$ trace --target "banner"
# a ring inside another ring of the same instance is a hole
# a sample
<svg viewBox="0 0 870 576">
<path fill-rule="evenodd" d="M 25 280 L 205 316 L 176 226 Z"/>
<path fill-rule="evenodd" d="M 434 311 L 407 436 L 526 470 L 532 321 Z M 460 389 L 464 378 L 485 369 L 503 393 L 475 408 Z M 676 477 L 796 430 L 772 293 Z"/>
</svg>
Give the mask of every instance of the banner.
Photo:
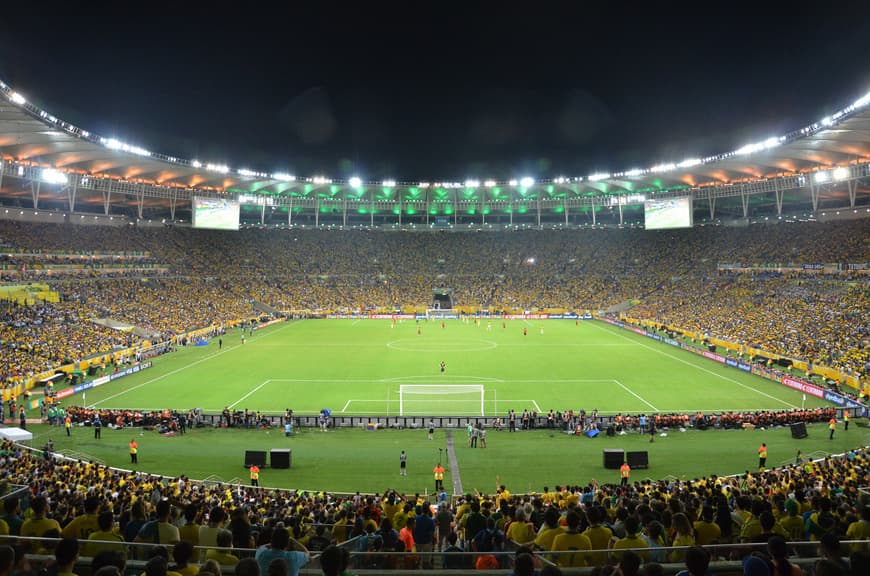
<svg viewBox="0 0 870 576">
<path fill-rule="evenodd" d="M 725 357 L 716 353 L 711 352 L 707 350 L 703 350 L 701 353 L 701 356 L 724 364 L 726 361 Z"/>
<path fill-rule="evenodd" d="M 788 376 L 783 376 L 782 380 L 782 384 L 793 389 L 798 390 L 818 398 L 824 398 L 824 391 L 820 388 L 812 384 L 806 383 Z"/>
</svg>

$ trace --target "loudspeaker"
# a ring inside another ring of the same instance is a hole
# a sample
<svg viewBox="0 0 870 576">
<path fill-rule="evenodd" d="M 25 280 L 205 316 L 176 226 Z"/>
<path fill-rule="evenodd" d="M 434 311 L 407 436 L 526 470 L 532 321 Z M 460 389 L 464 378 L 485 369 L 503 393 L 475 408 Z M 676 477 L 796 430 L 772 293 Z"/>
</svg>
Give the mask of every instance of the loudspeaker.
<svg viewBox="0 0 870 576">
<path fill-rule="evenodd" d="M 600 433 L 598 429 L 592 429 L 587 432 L 587 436 L 590 438 L 595 438 Z"/>
<path fill-rule="evenodd" d="M 802 439 L 808 437 L 806 426 L 804 422 L 798 422 L 790 425 L 791 433 L 793 439 Z"/>
<path fill-rule="evenodd" d="M 625 452 L 621 449 L 603 449 L 603 465 L 605 469 L 619 469 L 625 460 Z"/>
<path fill-rule="evenodd" d="M 272 449 L 270 453 L 270 462 L 271 468 L 275 469 L 279 468 L 288 469 L 291 467 L 291 449 Z"/>
<path fill-rule="evenodd" d="M 245 450 L 245 462 L 244 466 L 249 469 L 252 465 L 256 465 L 261 468 L 266 466 L 266 451 L 252 450 Z"/>
<path fill-rule="evenodd" d="M 626 458 L 629 465 L 632 469 L 647 469 L 649 466 L 648 451 L 630 451 L 626 453 Z"/>
</svg>

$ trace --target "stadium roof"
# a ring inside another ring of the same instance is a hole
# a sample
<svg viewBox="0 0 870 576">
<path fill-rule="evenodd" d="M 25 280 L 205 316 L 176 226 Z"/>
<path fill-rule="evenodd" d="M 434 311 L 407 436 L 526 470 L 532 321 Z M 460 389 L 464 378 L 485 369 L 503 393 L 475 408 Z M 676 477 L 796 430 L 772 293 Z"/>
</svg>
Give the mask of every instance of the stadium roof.
<svg viewBox="0 0 870 576">
<path fill-rule="evenodd" d="M 149 188 L 203 191 L 207 193 L 261 195 L 284 197 L 303 196 L 320 187 L 350 191 L 367 188 L 452 189 L 470 189 L 505 188 L 525 191 L 542 188 L 551 196 L 574 198 L 673 192 L 789 178 L 815 173 L 811 184 L 865 177 L 870 157 L 870 93 L 843 109 L 806 127 L 711 157 L 679 160 L 646 168 L 631 168 L 619 172 L 534 180 L 530 177 L 507 180 L 469 180 L 462 182 L 416 182 L 333 180 L 326 176 L 297 177 L 284 173 L 266 173 L 169 156 L 88 132 L 38 107 L 0 80 L 0 158 L 20 165 L 52 171 L 43 181 L 51 182 L 54 175 L 65 183 L 64 175 L 75 174 L 96 181 L 103 179 L 126 182 Z"/>
</svg>

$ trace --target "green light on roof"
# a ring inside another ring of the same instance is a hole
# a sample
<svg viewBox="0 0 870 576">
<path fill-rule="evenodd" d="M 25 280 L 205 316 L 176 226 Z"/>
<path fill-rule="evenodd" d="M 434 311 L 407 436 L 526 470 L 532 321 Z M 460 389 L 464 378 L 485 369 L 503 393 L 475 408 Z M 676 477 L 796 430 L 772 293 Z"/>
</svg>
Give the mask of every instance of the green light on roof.
<svg viewBox="0 0 870 576">
<path fill-rule="evenodd" d="M 555 188 L 553 185 L 548 185 L 546 189 L 549 194 L 551 194 L 554 192 Z"/>
<path fill-rule="evenodd" d="M 429 210 L 429 214 L 432 215 L 436 215 L 438 214 L 438 210 L 436 208 L 432 208 Z"/>
<path fill-rule="evenodd" d="M 525 206 L 519 206 L 517 210 L 517 212 L 521 214 L 525 214 L 527 211 L 527 207 Z"/>
<path fill-rule="evenodd" d="M 304 185 L 303 189 L 305 194 L 307 194 L 311 192 L 314 188 L 314 185 L 309 183 L 308 183 Z"/>
<path fill-rule="evenodd" d="M 489 207 L 484 207 L 482 211 L 483 215 L 487 215 L 491 213 L 491 211 Z"/>
<path fill-rule="evenodd" d="M 394 208 L 392 212 L 397 215 L 401 213 L 401 210 L 397 207 L 395 208 Z"/>
<path fill-rule="evenodd" d="M 444 214 L 449 215 L 453 214 L 453 208 L 450 206 L 449 206 L 445 208 L 444 213 Z"/>
<path fill-rule="evenodd" d="M 564 211 L 564 206 L 558 206 L 554 208 L 554 212 L 557 213 L 563 213 Z"/>
<path fill-rule="evenodd" d="M 467 211 L 468 214 L 470 215 L 474 215 L 476 212 L 475 208 L 469 208 Z"/>
<path fill-rule="evenodd" d="M 445 189 L 439 188 L 437 189 L 436 190 L 436 194 L 440 197 L 442 197 L 446 195 Z"/>
<path fill-rule="evenodd" d="M 340 186 L 338 185 L 331 185 L 330 188 L 330 192 L 333 196 L 334 195 L 340 191 Z"/>
<path fill-rule="evenodd" d="M 406 211 L 406 214 L 411 215 L 417 214 L 416 213 L 416 209 L 412 208 L 408 208 Z"/>
<path fill-rule="evenodd" d="M 415 196 L 416 197 L 419 193 L 420 192 L 419 188 L 415 187 L 410 187 L 408 190 L 411 196 Z"/>
<path fill-rule="evenodd" d="M 363 207 L 361 207 L 356 211 L 361 214 L 367 214 L 368 212 L 367 208 Z"/>
<path fill-rule="evenodd" d="M 494 197 L 498 197 L 501 193 L 502 192 L 502 188 L 500 187 L 496 187 L 492 189 L 492 194 Z"/>
</svg>

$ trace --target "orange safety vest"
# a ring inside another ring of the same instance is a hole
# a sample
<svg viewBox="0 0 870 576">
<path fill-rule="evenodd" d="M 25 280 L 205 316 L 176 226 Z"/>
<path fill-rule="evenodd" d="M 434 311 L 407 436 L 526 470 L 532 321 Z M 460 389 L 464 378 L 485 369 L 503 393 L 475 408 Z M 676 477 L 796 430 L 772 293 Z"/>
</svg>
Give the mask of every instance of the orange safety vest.
<svg viewBox="0 0 870 576">
<path fill-rule="evenodd" d="M 439 465 L 435 467 L 434 472 L 434 479 L 437 480 L 443 480 L 444 469 Z"/>
<path fill-rule="evenodd" d="M 626 478 L 630 476 L 630 469 L 629 465 L 626 463 L 620 467 L 621 477 Z"/>
<path fill-rule="evenodd" d="M 138 451 L 138 446 L 136 442 L 135 441 L 131 441 L 129 445 L 129 448 L 130 454 L 136 454 Z"/>
<path fill-rule="evenodd" d="M 255 465 L 250 467 L 250 479 L 254 480 L 258 480 L 259 472 L 259 468 Z"/>
</svg>

